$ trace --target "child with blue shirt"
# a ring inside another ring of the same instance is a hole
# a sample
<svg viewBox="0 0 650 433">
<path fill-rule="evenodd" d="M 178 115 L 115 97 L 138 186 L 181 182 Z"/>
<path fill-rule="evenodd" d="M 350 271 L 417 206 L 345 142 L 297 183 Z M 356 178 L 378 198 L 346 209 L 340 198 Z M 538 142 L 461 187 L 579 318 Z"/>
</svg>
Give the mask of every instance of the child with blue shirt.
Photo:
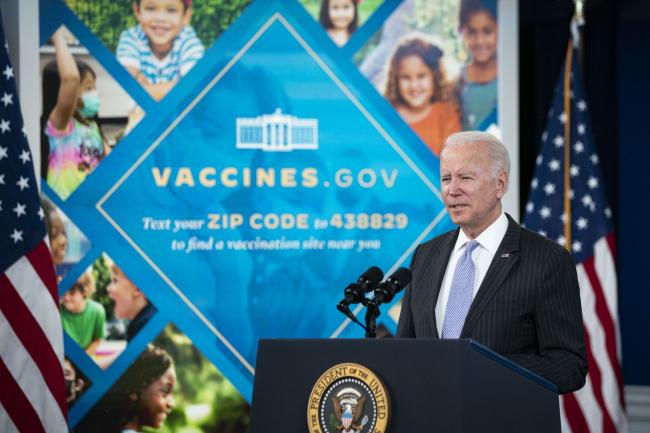
<svg viewBox="0 0 650 433">
<path fill-rule="evenodd" d="M 191 0 L 136 0 L 133 4 L 133 9 L 138 25 L 122 32 L 116 50 L 117 59 L 143 86 L 154 99 L 159 100 L 201 59 L 204 53 L 204 48 L 195 31 L 189 24 L 191 16 Z"/>
</svg>

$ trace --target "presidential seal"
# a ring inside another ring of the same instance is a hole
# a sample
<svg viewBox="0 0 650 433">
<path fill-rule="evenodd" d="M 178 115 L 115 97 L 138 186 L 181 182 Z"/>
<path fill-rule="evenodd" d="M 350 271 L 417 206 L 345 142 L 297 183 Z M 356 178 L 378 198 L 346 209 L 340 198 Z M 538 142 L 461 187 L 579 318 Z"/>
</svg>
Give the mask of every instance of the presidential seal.
<svg viewBox="0 0 650 433">
<path fill-rule="evenodd" d="M 386 388 L 380 379 L 370 370 L 362 365 L 351 363 L 345 363 L 334 366 L 321 375 L 312 389 L 309 399 L 307 416 L 309 433 L 385 433 L 388 424 L 390 408 L 390 400 Z"/>
</svg>

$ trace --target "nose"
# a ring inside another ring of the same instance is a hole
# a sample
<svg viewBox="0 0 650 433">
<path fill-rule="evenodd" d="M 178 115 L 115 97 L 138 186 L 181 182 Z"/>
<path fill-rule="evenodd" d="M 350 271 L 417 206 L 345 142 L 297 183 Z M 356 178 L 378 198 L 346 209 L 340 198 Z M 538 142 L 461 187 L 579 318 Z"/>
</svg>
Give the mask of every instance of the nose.
<svg viewBox="0 0 650 433">
<path fill-rule="evenodd" d="M 462 194 L 462 190 L 460 187 L 460 183 L 458 179 L 452 177 L 452 178 L 449 183 L 448 190 L 449 194 L 453 196 L 457 196 Z"/>
<path fill-rule="evenodd" d="M 174 398 L 172 394 L 169 394 L 167 398 L 167 406 L 169 409 L 170 410 L 174 408 L 175 406 L 175 402 Z"/>
</svg>

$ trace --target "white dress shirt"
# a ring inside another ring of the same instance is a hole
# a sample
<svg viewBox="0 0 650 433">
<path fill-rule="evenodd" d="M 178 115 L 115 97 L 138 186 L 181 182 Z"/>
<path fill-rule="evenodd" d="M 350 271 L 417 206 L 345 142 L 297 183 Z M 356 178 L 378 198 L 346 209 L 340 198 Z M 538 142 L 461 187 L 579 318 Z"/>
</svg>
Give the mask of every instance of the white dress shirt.
<svg viewBox="0 0 650 433">
<path fill-rule="evenodd" d="M 475 239 L 480 244 L 472 253 L 472 259 L 475 265 L 475 274 L 472 299 L 474 299 L 495 254 L 504 237 L 508 227 L 508 220 L 503 211 L 500 216 Z M 454 272 L 458 261 L 464 252 L 467 242 L 470 240 L 465 233 L 461 229 L 449 260 L 438 297 L 435 309 L 436 322 L 438 335 L 442 335 L 442 329 Z"/>
</svg>

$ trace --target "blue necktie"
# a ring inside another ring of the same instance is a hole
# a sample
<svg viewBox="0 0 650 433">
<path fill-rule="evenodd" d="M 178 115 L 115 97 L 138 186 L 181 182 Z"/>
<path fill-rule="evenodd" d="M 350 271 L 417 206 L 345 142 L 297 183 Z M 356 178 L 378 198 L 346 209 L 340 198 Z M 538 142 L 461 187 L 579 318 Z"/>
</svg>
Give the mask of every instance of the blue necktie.
<svg viewBox="0 0 650 433">
<path fill-rule="evenodd" d="M 459 338 L 469 309 L 472 302 L 473 291 L 475 275 L 475 265 L 472 259 L 471 255 L 475 248 L 481 245 L 475 240 L 471 240 L 465 244 L 465 249 L 456 266 L 453 276 L 442 329 L 442 338 L 450 339 Z"/>
</svg>

